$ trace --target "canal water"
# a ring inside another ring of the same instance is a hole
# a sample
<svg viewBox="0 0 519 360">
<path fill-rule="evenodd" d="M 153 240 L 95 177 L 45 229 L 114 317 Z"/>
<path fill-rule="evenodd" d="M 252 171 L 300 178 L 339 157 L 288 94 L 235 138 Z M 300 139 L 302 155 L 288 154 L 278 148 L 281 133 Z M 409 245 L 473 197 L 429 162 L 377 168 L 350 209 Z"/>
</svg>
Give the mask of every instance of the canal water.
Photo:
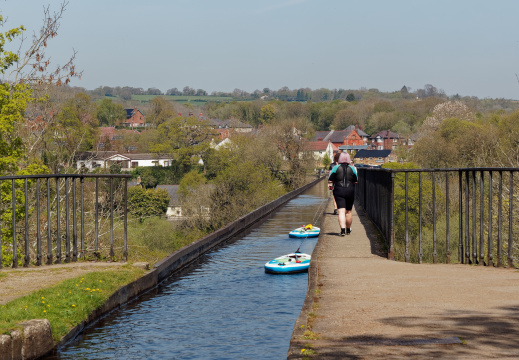
<svg viewBox="0 0 519 360">
<path fill-rule="evenodd" d="M 158 288 L 117 310 L 85 331 L 76 342 L 61 349 L 58 354 L 48 359 L 251 359 L 265 358 L 281 359 L 286 357 L 294 324 L 301 310 L 307 290 L 308 274 L 276 275 L 264 273 L 264 264 L 271 259 L 297 250 L 301 244 L 300 252 L 311 254 L 317 238 L 300 239 L 288 237 L 288 232 L 300 226 L 313 222 L 324 209 L 328 195 L 325 181 L 321 182 L 287 204 L 245 235 L 227 243 L 206 254 L 187 268 L 161 283 Z"/>
</svg>

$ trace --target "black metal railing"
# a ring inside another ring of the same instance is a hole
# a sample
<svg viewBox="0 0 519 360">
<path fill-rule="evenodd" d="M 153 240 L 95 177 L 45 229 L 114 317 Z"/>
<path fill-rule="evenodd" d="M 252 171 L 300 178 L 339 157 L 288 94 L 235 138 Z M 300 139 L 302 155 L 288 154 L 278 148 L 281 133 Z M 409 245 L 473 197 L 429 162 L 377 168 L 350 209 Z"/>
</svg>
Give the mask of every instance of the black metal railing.
<svg viewBox="0 0 519 360">
<path fill-rule="evenodd" d="M 371 169 L 358 168 L 359 180 L 356 193 L 356 204 L 363 209 L 382 234 L 386 245 L 388 258 L 407 262 L 458 263 L 513 267 L 518 239 L 514 239 L 514 234 L 519 234 L 519 182 L 513 182 L 519 172 L 519 168 L 474 168 L 452 169 Z"/>
<path fill-rule="evenodd" d="M 126 261 L 128 256 L 127 237 L 127 181 L 132 175 L 110 174 L 55 174 L 51 175 L 0 176 L 0 249 L 0 268 L 8 264 L 13 267 L 18 267 L 20 263 L 26 267 L 32 264 L 40 266 L 44 261 L 48 264 L 75 261 L 90 254 L 97 256 L 103 252 L 111 257 L 115 256 L 114 218 L 116 215 L 120 235 L 117 240 L 121 242 L 122 258 Z M 109 236 L 109 244 L 105 245 L 101 240 Z M 105 234 L 100 234 L 101 228 Z"/>
</svg>

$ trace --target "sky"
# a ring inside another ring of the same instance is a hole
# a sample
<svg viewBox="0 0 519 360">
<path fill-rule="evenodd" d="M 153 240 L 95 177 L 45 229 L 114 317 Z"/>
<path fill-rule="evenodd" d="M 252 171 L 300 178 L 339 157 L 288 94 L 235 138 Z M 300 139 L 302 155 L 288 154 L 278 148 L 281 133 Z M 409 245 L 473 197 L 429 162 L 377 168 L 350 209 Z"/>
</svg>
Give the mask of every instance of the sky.
<svg viewBox="0 0 519 360">
<path fill-rule="evenodd" d="M 54 64 L 63 64 L 77 50 L 76 68 L 83 71 L 82 79 L 73 81 L 70 85 L 92 90 L 101 86 L 128 86 L 146 89 L 157 88 L 164 92 L 173 87 L 182 90 L 185 86 L 210 92 L 217 91 L 230 92 L 236 89 L 252 92 L 266 88 L 277 90 L 285 86 L 291 89 L 307 88 L 348 89 L 375 88 L 384 92 L 398 91 L 405 85 L 413 91 L 430 84 L 449 95 L 474 96 L 481 98 L 519 99 L 519 20 L 519 0 L 509 0 L 221 0 L 68 0 L 57 37 L 50 41 L 47 52 Z M 42 25 L 43 7 L 47 5 L 54 12 L 63 0 L 0 0 L 0 14 L 7 19 L 1 32 L 23 24 L 30 36 Z"/>
</svg>

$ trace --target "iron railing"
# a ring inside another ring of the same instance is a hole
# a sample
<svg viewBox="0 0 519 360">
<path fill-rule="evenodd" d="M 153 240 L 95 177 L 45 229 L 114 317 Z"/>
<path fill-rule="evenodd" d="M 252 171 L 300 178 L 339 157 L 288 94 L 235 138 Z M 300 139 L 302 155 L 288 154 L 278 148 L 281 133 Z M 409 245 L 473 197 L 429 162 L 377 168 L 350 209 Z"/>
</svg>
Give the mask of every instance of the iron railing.
<svg viewBox="0 0 519 360">
<path fill-rule="evenodd" d="M 519 184 L 513 180 L 519 171 L 519 168 L 472 168 L 450 169 L 371 169 L 358 168 L 359 180 L 356 191 L 356 205 L 361 207 L 379 230 L 386 245 L 388 258 L 407 262 L 458 263 L 513 267 L 519 241 L 514 238 L 514 234 L 519 234 Z"/>
<path fill-rule="evenodd" d="M 9 262 L 15 269 L 22 261 L 25 268 L 31 264 L 40 266 L 44 261 L 48 264 L 75 261 L 86 256 L 87 251 L 95 255 L 106 250 L 110 257 L 114 257 L 114 215 L 122 229 L 122 258 L 126 261 L 128 256 L 127 237 L 127 181 L 132 175 L 116 174 L 55 174 L 51 175 L 0 176 L 0 249 L 0 269 L 4 262 Z M 103 237 L 109 236 L 109 248 L 100 242 L 100 226 L 106 233 Z"/>
</svg>

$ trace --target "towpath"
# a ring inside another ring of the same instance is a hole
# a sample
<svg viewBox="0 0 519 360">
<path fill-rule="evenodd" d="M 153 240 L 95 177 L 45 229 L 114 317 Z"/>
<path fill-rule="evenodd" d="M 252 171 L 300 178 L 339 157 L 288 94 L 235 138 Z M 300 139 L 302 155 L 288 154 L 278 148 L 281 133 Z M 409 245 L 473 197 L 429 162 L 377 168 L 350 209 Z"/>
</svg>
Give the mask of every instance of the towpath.
<svg viewBox="0 0 519 360">
<path fill-rule="evenodd" d="M 322 231 L 312 257 L 312 263 L 309 273 L 309 288 L 303 309 L 296 323 L 288 352 L 288 359 L 316 358 L 323 359 L 519 359 L 519 274 L 518 270 L 454 264 L 411 264 L 387 260 L 377 249 L 376 231 L 366 217 L 355 212 L 351 235 L 340 237 L 337 216 L 332 215 L 333 203 L 330 202 L 323 220 Z"/>
</svg>

